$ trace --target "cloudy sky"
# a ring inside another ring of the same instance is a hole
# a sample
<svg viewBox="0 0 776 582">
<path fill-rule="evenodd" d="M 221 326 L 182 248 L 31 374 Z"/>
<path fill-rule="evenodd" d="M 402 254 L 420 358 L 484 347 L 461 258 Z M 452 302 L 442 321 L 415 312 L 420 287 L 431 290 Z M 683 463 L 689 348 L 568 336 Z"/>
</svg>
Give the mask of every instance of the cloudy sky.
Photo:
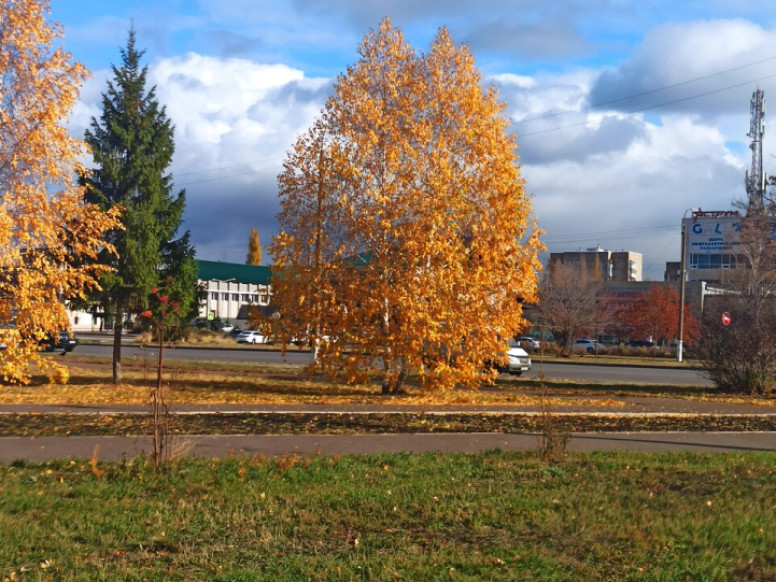
<svg viewBox="0 0 776 582">
<path fill-rule="evenodd" d="M 91 118 L 100 114 L 99 99 L 132 25 L 160 97 L 176 126 L 175 184 L 188 192 L 185 220 L 202 259 L 244 262 L 251 227 L 259 228 L 265 247 L 276 230 L 277 197 L 276 178 L 289 147 L 318 114 L 337 75 L 356 61 L 358 43 L 388 15 L 417 51 L 426 51 L 440 26 L 448 27 L 455 42 L 468 44 L 485 79 L 498 88 L 518 137 L 523 173 L 548 250 L 558 252 L 594 247 L 643 253 L 646 277 L 661 281 L 666 261 L 679 260 L 680 220 L 687 209 L 725 210 L 745 196 L 744 175 L 751 162 L 748 137 L 750 96 L 758 86 L 776 100 L 776 5 L 752 0 L 477 0 L 184 0 L 51 0 L 51 17 L 65 26 L 64 46 L 93 72 L 70 122 L 73 132 L 81 138 Z M 767 118 L 763 154 L 765 171 L 776 175 L 776 118 Z"/>
</svg>

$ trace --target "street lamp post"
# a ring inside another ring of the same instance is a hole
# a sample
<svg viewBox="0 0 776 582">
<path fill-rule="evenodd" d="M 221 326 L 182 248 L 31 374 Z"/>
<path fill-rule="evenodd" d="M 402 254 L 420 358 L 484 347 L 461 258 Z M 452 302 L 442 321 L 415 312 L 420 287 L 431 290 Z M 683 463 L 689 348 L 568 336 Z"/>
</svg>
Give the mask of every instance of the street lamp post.
<svg viewBox="0 0 776 582">
<path fill-rule="evenodd" d="M 683 347 L 685 292 L 686 284 L 686 259 L 687 243 L 686 220 L 688 212 L 695 212 L 695 209 L 687 209 L 683 216 L 681 226 L 681 246 L 680 269 L 680 279 L 678 323 L 677 358 L 678 363 L 683 361 Z"/>
<path fill-rule="evenodd" d="M 681 228 L 681 246 L 680 269 L 680 282 L 678 324 L 677 359 L 678 363 L 683 361 L 683 342 L 684 320 L 685 287 L 686 273 L 686 266 L 685 262 L 686 250 L 686 226 L 684 217 L 683 216 Z"/>
</svg>

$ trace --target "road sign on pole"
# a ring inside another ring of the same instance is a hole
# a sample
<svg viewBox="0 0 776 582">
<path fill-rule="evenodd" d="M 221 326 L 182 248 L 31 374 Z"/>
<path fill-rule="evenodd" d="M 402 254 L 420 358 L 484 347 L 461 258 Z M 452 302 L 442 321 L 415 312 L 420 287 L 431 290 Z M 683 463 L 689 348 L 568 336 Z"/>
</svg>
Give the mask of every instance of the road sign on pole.
<svg viewBox="0 0 776 582">
<path fill-rule="evenodd" d="M 724 326 L 726 326 L 730 325 L 731 321 L 731 317 L 729 313 L 727 312 L 723 312 L 721 316 L 721 321 Z"/>
</svg>

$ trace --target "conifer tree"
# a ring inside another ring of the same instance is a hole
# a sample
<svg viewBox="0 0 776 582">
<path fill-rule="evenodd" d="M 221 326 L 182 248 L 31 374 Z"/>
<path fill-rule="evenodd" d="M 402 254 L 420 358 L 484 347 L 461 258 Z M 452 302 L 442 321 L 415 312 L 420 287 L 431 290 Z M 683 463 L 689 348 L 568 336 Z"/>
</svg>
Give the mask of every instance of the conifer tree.
<svg viewBox="0 0 776 582">
<path fill-rule="evenodd" d="M 246 259 L 246 264 L 251 265 L 260 265 L 262 261 L 262 250 L 260 242 L 259 232 L 256 228 L 252 228 L 249 243 L 248 251 Z"/>
<path fill-rule="evenodd" d="M 94 160 L 94 170 L 82 178 L 87 188 L 87 199 L 105 208 L 122 207 L 121 220 L 124 228 L 112 230 L 106 238 L 118 250 L 118 258 L 102 257 L 116 270 L 101 279 L 102 292 L 94 297 L 106 315 L 114 318 L 113 381 L 120 382 L 121 337 L 126 318 L 146 309 L 151 290 L 162 284 L 176 294 L 182 313 L 188 314 L 196 300 L 196 263 L 188 232 L 176 239 L 185 206 L 185 190 L 174 193 L 172 175 L 166 172 L 174 154 L 174 126 L 157 99 L 155 87 L 147 89 L 147 67 L 140 65 L 144 51 L 137 50 L 134 30 L 130 30 L 126 47 L 121 50 L 121 66 L 112 66 L 113 77 L 102 97 L 102 113 L 99 119 L 94 118 L 85 136 Z"/>
</svg>

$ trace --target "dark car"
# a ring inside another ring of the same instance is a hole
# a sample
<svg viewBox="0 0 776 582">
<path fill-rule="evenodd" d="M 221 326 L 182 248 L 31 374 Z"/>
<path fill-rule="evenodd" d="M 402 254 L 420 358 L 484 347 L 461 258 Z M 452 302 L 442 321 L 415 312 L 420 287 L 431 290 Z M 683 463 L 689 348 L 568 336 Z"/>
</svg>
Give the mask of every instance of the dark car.
<svg viewBox="0 0 776 582">
<path fill-rule="evenodd" d="M 78 345 L 78 340 L 74 333 L 67 331 L 60 331 L 58 335 L 53 337 L 49 337 L 45 343 L 45 350 L 50 351 L 62 350 L 65 352 L 70 352 Z"/>
<path fill-rule="evenodd" d="M 626 344 L 630 347 L 640 347 L 651 348 L 655 346 L 654 342 L 647 340 L 631 340 Z"/>
</svg>

